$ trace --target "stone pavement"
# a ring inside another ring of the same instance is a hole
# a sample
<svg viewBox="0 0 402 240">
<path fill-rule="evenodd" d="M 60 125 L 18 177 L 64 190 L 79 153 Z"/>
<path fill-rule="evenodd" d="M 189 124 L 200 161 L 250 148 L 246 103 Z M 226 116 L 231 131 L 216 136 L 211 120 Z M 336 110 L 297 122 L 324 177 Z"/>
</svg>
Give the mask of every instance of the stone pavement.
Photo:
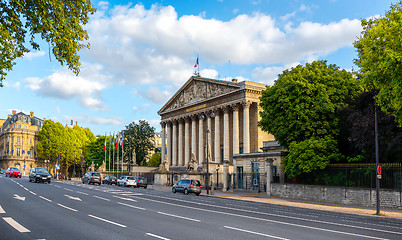
<svg viewBox="0 0 402 240">
<path fill-rule="evenodd" d="M 266 193 L 245 192 L 247 191 L 239 192 L 233 192 L 211 191 L 209 196 L 206 194 L 206 190 L 203 190 L 201 195 L 211 197 L 217 197 L 233 199 L 249 201 L 257 202 L 280 205 L 297 207 L 328 211 L 348 213 L 352 214 L 369 215 L 375 216 L 376 210 L 375 208 L 366 208 L 358 206 L 338 205 L 327 203 L 312 202 L 301 200 L 279 198 L 277 197 L 269 197 L 264 194 Z M 381 216 L 385 217 L 398 219 L 402 220 L 402 210 L 390 209 L 380 209 Z M 157 190 L 166 191 L 171 191 L 171 187 L 166 186 L 154 185 L 149 185 L 149 188 Z"/>
</svg>

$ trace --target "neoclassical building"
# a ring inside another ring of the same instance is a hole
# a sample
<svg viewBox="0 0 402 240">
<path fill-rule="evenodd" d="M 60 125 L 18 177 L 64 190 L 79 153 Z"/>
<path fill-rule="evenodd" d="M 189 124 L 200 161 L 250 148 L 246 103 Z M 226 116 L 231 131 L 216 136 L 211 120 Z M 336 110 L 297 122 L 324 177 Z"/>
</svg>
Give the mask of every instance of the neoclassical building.
<svg viewBox="0 0 402 240">
<path fill-rule="evenodd" d="M 11 115 L 9 114 L 7 119 L 3 120 L 2 128 L 0 134 L 0 167 L 4 169 L 8 167 L 17 167 L 26 175 L 31 167 L 36 165 L 36 145 L 38 141 L 38 131 L 40 131 L 46 119 L 41 119 L 34 116 L 34 112 L 32 112 L 28 115 L 21 112 L 17 113 L 14 109 Z"/>
<path fill-rule="evenodd" d="M 227 187 L 227 173 L 244 172 L 249 164 L 243 158 L 238 166 L 234 156 L 246 156 L 252 153 L 262 152 L 264 141 L 274 141 L 274 137 L 260 129 L 257 125 L 260 110 L 259 103 L 262 90 L 266 90 L 266 85 L 247 81 L 239 82 L 235 79 L 228 81 L 217 80 L 196 76 L 192 76 L 157 113 L 161 116 L 162 136 L 162 153 L 166 148 L 166 155 L 162 154 L 162 162 L 167 161 L 169 166 L 169 171 L 184 171 L 188 169 L 189 163 L 197 163 L 200 170 L 208 157 L 210 170 L 222 172 L 224 189 Z"/>
</svg>

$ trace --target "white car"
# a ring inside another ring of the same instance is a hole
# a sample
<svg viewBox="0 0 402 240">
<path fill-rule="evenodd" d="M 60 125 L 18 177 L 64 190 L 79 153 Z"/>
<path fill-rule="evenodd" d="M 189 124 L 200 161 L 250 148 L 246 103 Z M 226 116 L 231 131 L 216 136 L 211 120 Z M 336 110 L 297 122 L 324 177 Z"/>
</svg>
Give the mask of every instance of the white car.
<svg viewBox="0 0 402 240">
<path fill-rule="evenodd" d="M 137 186 L 137 182 L 136 182 L 134 177 L 130 176 L 121 176 L 117 181 L 117 185 L 120 186 L 128 187 L 131 186 L 135 187 Z"/>
</svg>

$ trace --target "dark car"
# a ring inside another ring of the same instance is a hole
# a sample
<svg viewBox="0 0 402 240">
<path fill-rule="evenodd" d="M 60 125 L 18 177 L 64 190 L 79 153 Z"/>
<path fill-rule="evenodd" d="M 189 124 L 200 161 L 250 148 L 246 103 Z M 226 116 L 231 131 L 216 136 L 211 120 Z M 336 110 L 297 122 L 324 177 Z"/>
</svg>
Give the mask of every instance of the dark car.
<svg viewBox="0 0 402 240">
<path fill-rule="evenodd" d="M 180 179 L 172 188 L 172 192 L 174 193 L 178 192 L 182 192 L 186 195 L 190 193 L 195 193 L 197 196 L 200 195 L 201 191 L 201 184 L 199 180 L 189 179 Z"/>
<path fill-rule="evenodd" d="M 46 182 L 50 183 L 51 181 L 51 175 L 46 168 L 40 167 L 34 167 L 30 169 L 29 178 L 29 182 Z"/>
<path fill-rule="evenodd" d="M 86 172 L 82 178 L 82 183 L 95 184 L 96 182 L 99 186 L 101 183 L 101 176 L 99 172 Z"/>
<path fill-rule="evenodd" d="M 102 184 L 106 184 L 110 185 L 114 184 L 117 185 L 117 178 L 115 176 L 111 175 L 108 175 L 104 177 L 102 181 Z"/>
<path fill-rule="evenodd" d="M 148 182 L 146 178 L 142 177 L 134 177 L 135 180 L 137 184 L 136 183 L 136 187 L 144 187 L 142 188 L 146 189 L 148 185 Z"/>
<path fill-rule="evenodd" d="M 9 167 L 6 171 L 6 178 L 7 176 L 10 177 L 14 177 L 18 178 L 17 177 L 21 178 L 22 175 L 19 169 L 15 167 Z"/>
</svg>

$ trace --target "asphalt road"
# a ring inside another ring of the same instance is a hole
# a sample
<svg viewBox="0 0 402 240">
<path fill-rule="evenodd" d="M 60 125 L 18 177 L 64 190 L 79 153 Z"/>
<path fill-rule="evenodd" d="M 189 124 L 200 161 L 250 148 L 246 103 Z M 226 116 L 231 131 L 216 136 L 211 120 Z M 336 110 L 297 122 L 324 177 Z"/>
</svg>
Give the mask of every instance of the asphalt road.
<svg viewBox="0 0 402 240">
<path fill-rule="evenodd" d="M 103 185 L 89 185 L 76 182 L 58 182 L 54 181 L 50 184 L 32 183 L 26 178 L 10 178 L 0 175 L 0 239 L 97 239 L 242 239 L 347 239 L 402 239 L 402 221 L 394 219 L 338 213 L 244 201 L 182 194 L 148 189 L 127 188 Z"/>
</svg>

